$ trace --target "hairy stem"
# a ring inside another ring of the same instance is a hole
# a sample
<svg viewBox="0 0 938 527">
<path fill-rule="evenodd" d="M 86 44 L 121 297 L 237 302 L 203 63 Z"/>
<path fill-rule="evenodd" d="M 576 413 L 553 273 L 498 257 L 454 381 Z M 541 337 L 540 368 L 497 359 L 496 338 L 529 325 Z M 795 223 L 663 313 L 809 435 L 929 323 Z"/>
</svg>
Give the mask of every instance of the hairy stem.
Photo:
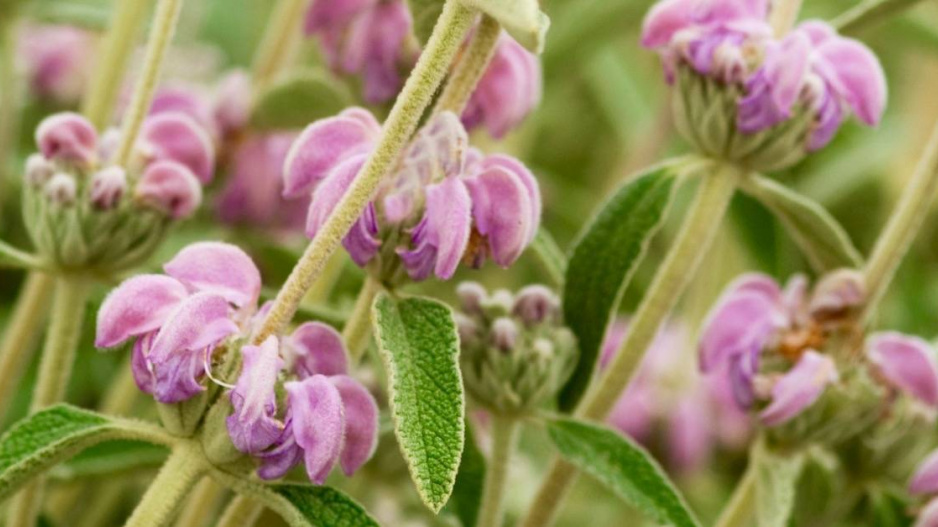
<svg viewBox="0 0 938 527">
<path fill-rule="evenodd" d="M 462 114 L 479 81 L 482 77 L 495 51 L 501 32 L 501 26 L 495 19 L 487 15 L 483 15 L 468 46 L 459 59 L 450 78 L 437 102 L 436 111 L 453 111 L 457 116 Z"/>
<path fill-rule="evenodd" d="M 82 112 L 100 132 L 110 124 L 118 92 L 124 80 L 130 56 L 134 52 L 139 31 L 152 0 L 122 0 L 115 3 L 113 17 L 107 33 L 99 45 L 99 58 L 95 67 L 95 71 L 81 105 Z"/>
<path fill-rule="evenodd" d="M 216 527 L 249 527 L 254 525 L 264 509 L 263 505 L 256 501 L 241 494 L 237 494 L 229 503 L 222 515 Z"/>
<path fill-rule="evenodd" d="M 137 82 L 130 104 L 124 117 L 120 140 L 114 164 L 120 166 L 126 166 L 130 160 L 137 138 L 154 96 L 161 70 L 177 24 L 183 0 L 159 0 L 147 45 L 146 55 L 141 75 Z"/>
<path fill-rule="evenodd" d="M 866 0 L 854 6 L 831 21 L 832 25 L 843 35 L 854 35 L 871 24 L 884 21 L 901 12 L 918 4 L 922 0 Z"/>
<path fill-rule="evenodd" d="M 9 19 L 0 21 L 0 196 L 2 196 L 10 169 L 14 161 L 13 154 L 19 130 L 19 102 L 22 86 L 17 78 L 16 63 L 16 56 L 18 24 L 18 17 L 10 15 Z"/>
<path fill-rule="evenodd" d="M 191 490 L 208 469 L 199 444 L 195 442 L 182 442 L 175 448 L 127 521 L 124 527 L 165 527 L 171 522 L 182 500 Z"/>
<path fill-rule="evenodd" d="M 218 503 L 224 492 L 224 488 L 219 485 L 209 477 L 203 477 L 185 500 L 185 504 L 174 527 L 200 527 L 208 524 L 209 517 L 216 511 Z"/>
<path fill-rule="evenodd" d="M 502 527 L 504 511 L 504 498 L 507 492 L 506 485 L 512 456 L 516 447 L 520 430 L 519 421 L 511 416 L 492 414 L 492 453 L 486 468 L 483 495 L 477 522 L 477 527 Z"/>
<path fill-rule="evenodd" d="M 385 123 L 378 143 L 352 184 L 310 244 L 278 294 L 271 309 L 255 339 L 259 343 L 269 336 L 280 332 L 291 320 L 306 292 L 321 274 L 326 263 L 371 199 L 383 177 L 390 170 L 415 130 L 434 93 L 442 81 L 474 18 L 474 11 L 456 0 L 448 0 L 427 45 L 395 103 Z"/>
<path fill-rule="evenodd" d="M 743 477 L 737 485 L 729 501 L 721 513 L 714 527 L 743 527 L 751 525 L 754 511 L 756 494 L 755 481 L 755 470 L 751 462 Z"/>
<path fill-rule="evenodd" d="M 296 43 L 299 37 L 304 10 L 308 7 L 308 0 L 280 0 L 275 6 L 268 22 L 263 36 L 256 53 L 252 70 L 252 77 L 255 91 L 269 84 L 286 65 L 289 61 Z"/>
<path fill-rule="evenodd" d="M 37 272 L 32 272 L 27 275 L 0 344 L 0 422 L 2 422 L 20 382 L 25 369 L 33 355 L 36 341 L 46 318 L 47 307 L 55 286 L 55 279 L 49 275 Z"/>
<path fill-rule="evenodd" d="M 695 275 L 704 256 L 715 238 L 741 175 L 738 168 L 730 164 L 716 165 L 713 172 L 704 176 L 696 197 L 685 218 L 678 234 L 633 317 L 629 330 L 614 358 L 602 376 L 577 408 L 576 416 L 590 420 L 601 420 L 605 418 L 630 380 L 645 351 Z M 563 497 L 574 480 L 575 469 L 558 459 L 550 471 L 535 500 L 523 525 L 529 527 L 550 525 L 563 501 Z"/>
<path fill-rule="evenodd" d="M 938 187 L 938 124 L 936 124 L 914 173 L 876 244 L 864 270 L 868 297 L 863 320 L 868 321 L 892 280 L 900 263 L 908 251 L 915 237 L 924 223 Z"/>
<path fill-rule="evenodd" d="M 368 275 L 360 291 L 353 310 L 343 329 L 343 337 L 350 356 L 350 361 L 354 364 L 359 361 L 367 348 L 369 339 L 371 335 L 371 309 L 375 298 L 382 289 L 380 282 Z"/>
</svg>

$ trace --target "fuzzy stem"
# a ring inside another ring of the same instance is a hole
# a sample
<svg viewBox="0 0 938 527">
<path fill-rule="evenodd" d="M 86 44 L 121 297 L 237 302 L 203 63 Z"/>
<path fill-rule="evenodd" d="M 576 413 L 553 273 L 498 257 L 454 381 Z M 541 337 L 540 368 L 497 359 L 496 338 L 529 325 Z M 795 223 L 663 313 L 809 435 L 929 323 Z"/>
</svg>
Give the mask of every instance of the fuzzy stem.
<svg viewBox="0 0 938 527">
<path fill-rule="evenodd" d="M 0 196 L 2 196 L 9 170 L 13 161 L 13 153 L 19 130 L 19 99 L 21 91 L 20 83 L 17 78 L 16 59 L 18 17 L 10 16 L 8 20 L 0 20 Z"/>
<path fill-rule="evenodd" d="M 492 414 L 492 454 L 486 469 L 482 500 L 477 522 L 477 527 L 502 527 L 504 511 L 504 498 L 506 494 L 506 485 L 512 456 L 516 447 L 520 430 L 519 421 L 511 416 Z"/>
<path fill-rule="evenodd" d="M 107 33 L 99 46 L 99 60 L 81 105 L 82 112 L 100 132 L 110 124 L 118 92 L 124 80 L 129 58 L 135 48 L 136 39 L 151 0 L 122 0 L 115 3 L 113 18 Z"/>
<path fill-rule="evenodd" d="M 148 40 L 145 60 L 141 75 L 137 83 L 129 106 L 125 115 L 118 149 L 114 162 L 116 166 L 127 166 L 144 120 L 148 112 L 155 93 L 160 73 L 176 27 L 183 0 L 159 0 L 158 6 Z"/>
<path fill-rule="evenodd" d="M 229 503 L 216 526 L 217 527 L 249 527 L 255 524 L 264 509 L 262 504 L 241 494 L 237 494 Z"/>
<path fill-rule="evenodd" d="M 449 111 L 454 113 L 458 116 L 462 114 L 470 98 L 495 52 L 501 31 L 501 26 L 495 19 L 487 15 L 483 15 L 467 48 L 463 53 L 456 65 L 452 74 L 437 102 L 436 111 Z"/>
<path fill-rule="evenodd" d="M 831 21 L 832 25 L 842 34 L 851 35 L 855 34 L 872 23 L 881 22 L 887 20 L 892 16 L 918 4 L 922 0 L 867 0 L 854 6 Z"/>
<path fill-rule="evenodd" d="M 189 495 L 176 523 L 174 527 L 200 527 L 206 525 L 211 514 L 215 511 L 217 504 L 223 493 L 224 489 L 209 477 L 203 477 Z"/>
<path fill-rule="evenodd" d="M 306 292 L 320 275 L 326 263 L 373 196 L 380 182 L 393 165 L 419 124 L 420 119 L 445 75 L 474 18 L 474 11 L 457 0 L 448 0 L 431 37 L 385 122 L 380 139 L 364 166 L 308 247 L 278 294 L 271 309 L 255 339 L 259 343 L 269 336 L 280 332 L 291 320 Z"/>
<path fill-rule="evenodd" d="M 754 511 L 756 494 L 755 477 L 755 471 L 751 462 L 742 478 L 735 488 L 729 501 L 721 513 L 714 527 L 744 527 L 750 525 Z"/>
<path fill-rule="evenodd" d="M 936 124 L 914 173 L 892 215 L 874 247 L 865 269 L 866 285 L 868 298 L 863 319 L 868 321 L 892 280 L 898 267 L 924 222 L 938 187 L 938 124 Z"/>
<path fill-rule="evenodd" d="M 2 422 L 20 382 L 26 366 L 32 357 L 35 349 L 35 343 L 46 318 L 46 309 L 55 286 L 55 279 L 49 275 L 36 272 L 32 272 L 27 275 L 0 344 L 0 424 Z"/>
<path fill-rule="evenodd" d="M 776 37 L 781 37 L 790 31 L 796 22 L 803 0 L 779 0 L 772 3 L 772 9 L 770 15 L 770 23 Z"/>
<path fill-rule="evenodd" d="M 55 295 L 51 316 L 51 323 L 42 354 L 39 372 L 32 398 L 30 414 L 63 400 L 68 385 L 82 327 L 88 292 L 87 278 L 72 276 L 62 276 L 57 279 L 55 285 Z M 22 491 L 14 497 L 8 511 L 7 527 L 30 527 L 35 524 L 39 511 L 44 483 L 41 478 L 24 487 Z"/>
<path fill-rule="evenodd" d="M 303 19 L 303 13 L 308 4 L 308 0 L 280 0 L 275 6 L 266 27 L 265 32 L 257 49 L 252 69 L 252 75 L 255 91 L 268 85 L 290 60 L 291 52 L 300 34 L 301 23 Z"/>
<path fill-rule="evenodd" d="M 178 445 L 173 451 L 125 524 L 125 527 L 165 527 L 171 522 L 181 501 L 192 489 L 208 468 L 199 444 L 195 442 L 185 442 Z"/>
<path fill-rule="evenodd" d="M 602 377 L 577 408 L 576 415 L 581 418 L 598 421 L 605 418 L 630 380 L 645 351 L 651 343 L 664 320 L 668 316 L 696 273 L 703 258 L 715 238 L 741 175 L 738 168 L 730 164 L 716 165 L 713 172 L 705 175 L 677 236 L 634 315 L 625 339 Z M 523 526 L 528 527 L 545 527 L 550 525 L 563 501 L 563 496 L 574 480 L 576 469 L 557 459 L 536 497 Z"/>
<path fill-rule="evenodd" d="M 360 291 L 353 310 L 343 329 L 343 337 L 350 356 L 350 361 L 354 364 L 359 361 L 366 350 L 371 332 L 371 309 L 375 299 L 382 288 L 379 281 L 368 275 Z"/>
</svg>

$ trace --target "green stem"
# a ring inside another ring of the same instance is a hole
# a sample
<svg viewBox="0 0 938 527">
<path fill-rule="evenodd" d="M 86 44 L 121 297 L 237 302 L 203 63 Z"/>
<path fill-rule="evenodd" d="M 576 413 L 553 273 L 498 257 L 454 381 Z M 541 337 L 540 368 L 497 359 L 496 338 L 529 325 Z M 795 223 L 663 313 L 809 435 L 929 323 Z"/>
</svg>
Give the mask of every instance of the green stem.
<svg viewBox="0 0 938 527">
<path fill-rule="evenodd" d="M 217 527 L 248 527 L 253 526 L 265 508 L 262 504 L 241 494 L 237 494 L 229 503 L 216 526 Z"/>
<path fill-rule="evenodd" d="M 371 309 L 375 299 L 382 288 L 379 281 L 368 275 L 360 291 L 353 310 L 343 329 L 342 335 L 349 352 L 351 362 L 355 364 L 359 361 L 366 350 L 371 332 Z"/>
<path fill-rule="evenodd" d="M 781 37 L 790 31 L 796 22 L 803 0 L 778 0 L 772 3 L 772 7 L 770 15 L 770 23 L 776 37 Z"/>
<path fill-rule="evenodd" d="M 745 527 L 752 524 L 752 518 L 754 511 L 756 495 L 755 474 L 755 470 L 751 462 L 743 477 L 737 485 L 729 501 L 721 513 L 714 527 Z"/>
<path fill-rule="evenodd" d="M 216 511 L 218 503 L 224 492 L 224 489 L 209 477 L 203 477 L 186 499 L 184 506 L 174 527 L 200 527 L 206 525 L 211 514 Z"/>
<path fill-rule="evenodd" d="M 308 4 L 308 0 L 280 0 L 275 6 L 266 27 L 265 32 L 258 47 L 254 60 L 252 75 L 255 91 L 267 86 L 285 66 L 289 62 L 292 50 L 300 35 L 301 23 L 303 19 L 303 13 Z"/>
<path fill-rule="evenodd" d="M 670 313 L 698 270 L 701 261 L 715 238 L 740 178 L 740 169 L 730 164 L 716 165 L 713 172 L 704 176 L 694 200 L 685 218 L 678 234 L 633 317 L 629 330 L 614 358 L 594 387 L 577 408 L 576 415 L 582 418 L 599 421 L 605 418 L 630 380 L 645 351 L 651 343 L 664 320 Z M 574 479 L 575 469 L 557 460 L 537 496 L 524 525 L 529 527 L 550 525 L 563 501 L 562 497 Z"/>
<path fill-rule="evenodd" d="M 122 360 L 115 379 L 112 380 L 99 404 L 99 408 L 102 413 L 115 416 L 125 416 L 130 415 L 136 402 L 141 399 L 141 393 L 134 378 L 131 364 L 132 356 L 128 353 L 124 360 Z"/>
<path fill-rule="evenodd" d="M 504 498 L 507 493 L 506 484 L 512 456 L 517 445 L 520 428 L 518 420 L 511 416 L 491 414 L 492 453 L 486 468 L 482 499 L 476 527 L 502 527 L 504 512 Z"/>
<path fill-rule="evenodd" d="M 26 366 L 34 354 L 35 343 L 46 318 L 47 307 L 55 285 L 54 277 L 33 271 L 27 275 L 0 344 L 0 424 L 2 422 L 21 380 Z"/>
<path fill-rule="evenodd" d="M 830 22 L 842 35 L 854 35 L 872 23 L 880 22 L 886 20 L 890 17 L 918 4 L 921 0 L 866 0 L 845 11 Z"/>
<path fill-rule="evenodd" d="M 578 476 L 577 468 L 561 459 L 556 457 L 538 491 L 520 527 L 543 527 L 552 525 L 555 521 L 560 509 L 560 504 L 565 500 Z"/>
<path fill-rule="evenodd" d="M 459 115 L 463 114 L 464 109 L 495 52 L 501 31 L 501 27 L 497 20 L 487 15 L 483 15 L 468 46 L 456 64 L 450 78 L 436 104 L 436 111 L 449 111 Z"/>
<path fill-rule="evenodd" d="M 165 527 L 171 522 L 181 502 L 208 469 L 201 447 L 197 442 L 185 442 L 179 444 L 173 451 L 125 524 L 125 527 Z"/>
<path fill-rule="evenodd" d="M 18 17 L 11 15 L 9 19 L 0 21 L 0 196 L 2 196 L 9 170 L 14 161 L 13 154 L 19 130 L 19 99 L 21 87 L 17 78 L 16 65 L 16 58 Z"/>
<path fill-rule="evenodd" d="M 936 124 L 914 173 L 898 203 L 895 210 L 874 247 L 865 269 L 866 285 L 868 298 L 863 320 L 868 321 L 889 285 L 903 259 L 924 222 L 938 187 L 938 124 Z"/>
<path fill-rule="evenodd" d="M 152 0 L 122 0 L 114 3 L 114 14 L 107 33 L 99 46 L 99 58 L 93 75 L 81 105 L 82 112 L 100 132 L 110 124 L 118 92 L 124 80 L 129 58 L 136 46 L 137 35 Z"/>
<path fill-rule="evenodd" d="M 474 11 L 457 0 L 448 0 L 427 45 L 394 105 L 384 125 L 380 139 L 364 166 L 306 250 L 279 293 L 255 340 L 260 343 L 269 336 L 280 332 L 291 320 L 306 292 L 321 274 L 326 263 L 373 196 L 379 184 L 396 162 L 400 153 L 416 129 L 424 112 L 440 84 L 474 19 Z"/>
<path fill-rule="evenodd" d="M 114 164 L 118 166 L 127 166 L 141 128 L 155 93 L 160 73 L 177 24 L 183 0 L 159 0 L 158 6 L 149 36 L 143 68 L 124 118 L 120 140 Z"/>
</svg>

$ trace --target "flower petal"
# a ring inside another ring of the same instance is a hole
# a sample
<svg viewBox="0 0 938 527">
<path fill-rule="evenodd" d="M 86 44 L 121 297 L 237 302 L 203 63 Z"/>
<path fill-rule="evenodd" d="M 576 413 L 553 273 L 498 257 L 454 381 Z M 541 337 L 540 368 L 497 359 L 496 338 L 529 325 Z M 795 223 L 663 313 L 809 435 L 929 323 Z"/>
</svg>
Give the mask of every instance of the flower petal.
<svg viewBox="0 0 938 527">
<path fill-rule="evenodd" d="M 307 11 L 305 17 L 304 30 L 307 35 L 322 31 L 331 29 L 349 24 L 353 18 L 376 4 L 378 0 L 314 0 Z"/>
<path fill-rule="evenodd" d="M 304 459 L 308 476 L 313 483 L 322 485 L 339 457 L 342 449 L 345 431 L 345 418 L 342 398 L 337 388 L 324 375 L 315 375 L 302 381 L 285 383 L 287 398 L 293 414 L 293 430 L 296 442 L 304 450 Z"/>
<path fill-rule="evenodd" d="M 514 175 L 526 188 L 531 205 L 530 220 L 532 227 L 529 233 L 527 243 L 531 243 L 536 235 L 541 222 L 542 210 L 542 200 L 539 186 L 536 178 L 522 162 L 514 157 L 502 154 L 493 154 L 486 157 L 478 164 L 482 172 L 496 167 L 504 169 Z"/>
<path fill-rule="evenodd" d="M 927 494 L 934 494 L 938 493 L 938 450 L 934 450 L 920 463 L 909 484 L 909 492 L 916 495 Z"/>
<path fill-rule="evenodd" d="M 829 82 L 862 122 L 871 126 L 878 124 L 885 108 L 887 96 L 887 88 L 884 71 L 876 55 L 860 42 L 849 38 L 838 37 L 826 40 L 816 48 L 816 53 L 819 57 L 817 70 Z"/>
<path fill-rule="evenodd" d="M 448 177 L 439 183 L 426 188 L 425 216 L 412 233 L 413 250 L 398 250 L 410 277 L 415 280 L 422 280 L 428 277 L 431 270 L 438 277 L 445 280 L 453 276 L 468 246 L 472 223 L 471 214 L 472 205 L 468 191 L 462 181 L 456 177 Z"/>
<path fill-rule="evenodd" d="M 492 258 L 499 266 L 506 267 L 512 264 L 521 254 L 532 237 L 532 230 L 536 230 L 537 225 L 531 223 L 534 215 L 530 194 L 523 181 L 514 173 L 500 166 L 492 166 L 474 176 L 465 179 L 472 201 L 472 213 L 475 229 L 487 239 Z"/>
<path fill-rule="evenodd" d="M 370 392 L 352 378 L 345 375 L 336 375 L 329 379 L 337 389 L 342 399 L 345 415 L 345 441 L 340 458 L 340 463 L 344 473 L 349 477 L 362 466 L 374 454 L 377 444 L 378 410 L 376 401 Z"/>
<path fill-rule="evenodd" d="M 759 353 L 766 344 L 775 328 L 779 310 L 776 297 L 759 288 L 772 286 L 778 295 L 778 286 L 773 282 L 766 283 L 759 275 L 736 282 L 730 286 L 708 316 L 703 331 L 699 346 L 700 369 L 704 372 L 711 372 L 734 357 L 749 353 Z"/>
<path fill-rule="evenodd" d="M 288 354 L 288 366 L 302 379 L 318 374 L 328 376 L 345 374 L 347 370 L 347 353 L 341 336 L 333 327 L 317 322 L 306 322 L 298 327 L 285 341 L 285 349 Z"/>
<path fill-rule="evenodd" d="M 37 128 L 35 138 L 40 151 L 45 158 L 51 160 L 62 160 L 86 166 L 90 165 L 96 160 L 97 134 L 92 124 L 84 117 L 75 113 L 66 112 L 52 115 L 44 119 Z"/>
<path fill-rule="evenodd" d="M 141 131 L 140 144 L 144 157 L 149 161 L 171 160 L 188 167 L 201 183 L 206 184 L 212 180 L 214 173 L 215 153 L 211 135 L 192 118 L 180 112 L 161 113 L 147 118 Z"/>
<path fill-rule="evenodd" d="M 836 382 L 838 378 L 836 366 L 831 358 L 809 350 L 803 354 L 801 358 L 790 371 L 780 378 L 772 389 L 772 401 L 760 414 L 760 420 L 766 426 L 778 426 L 790 420 L 812 405 L 821 395 L 828 384 Z"/>
<path fill-rule="evenodd" d="M 261 286 L 261 278 L 260 273 L 250 256 L 237 246 L 220 242 L 198 242 L 189 245 L 181 250 L 174 258 L 163 266 L 166 273 L 196 291 L 210 292 L 223 297 L 229 302 L 238 307 L 253 305 L 259 297 Z"/>
<path fill-rule="evenodd" d="M 174 219 L 180 219 L 190 216 L 198 207 L 202 200 L 202 188 L 200 183 L 193 173 L 185 166 L 174 161 L 166 160 L 150 164 L 134 188 L 135 199 L 143 205 L 157 210 Z"/>
<path fill-rule="evenodd" d="M 125 281 L 110 293 L 103 302 L 98 312 L 95 346 L 101 348 L 113 347 L 135 336 L 139 336 L 157 329 L 163 324 L 177 305 L 189 295 L 183 284 L 172 278 L 160 275 L 139 275 Z"/>
<path fill-rule="evenodd" d="M 235 387 L 230 393 L 229 397 L 235 411 L 226 421 L 229 434 L 236 449 L 246 453 L 259 453 L 271 446 L 280 437 L 283 427 L 275 418 L 277 409 L 275 387 L 279 373 L 284 363 L 279 354 L 279 343 L 276 337 L 270 336 L 259 346 L 247 345 L 242 348 L 243 363 L 242 370 Z"/>
<path fill-rule="evenodd" d="M 893 332 L 871 334 L 867 347 L 867 356 L 886 380 L 897 388 L 913 396 L 929 406 L 938 407 L 938 361 L 936 361 L 935 352 L 929 343 L 922 339 Z"/>
</svg>

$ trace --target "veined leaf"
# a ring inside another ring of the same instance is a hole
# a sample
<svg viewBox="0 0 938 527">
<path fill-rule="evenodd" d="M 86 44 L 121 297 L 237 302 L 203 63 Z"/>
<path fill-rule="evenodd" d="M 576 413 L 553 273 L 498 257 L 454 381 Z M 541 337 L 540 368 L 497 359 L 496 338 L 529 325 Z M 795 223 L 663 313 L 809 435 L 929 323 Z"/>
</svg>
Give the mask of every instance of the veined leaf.
<svg viewBox="0 0 938 527">
<path fill-rule="evenodd" d="M 373 319 L 376 338 L 389 378 L 390 405 L 397 438 L 421 498 L 432 511 L 438 512 L 447 501 L 453 489 L 464 445 L 465 402 L 461 374 L 458 366 L 459 338 L 453 315 L 447 306 L 434 300 L 415 297 L 397 300 L 384 293 L 377 298 L 373 308 Z"/>
<path fill-rule="evenodd" d="M 568 263 L 564 288 L 563 305 L 565 320 L 578 339 L 580 353 L 575 370 L 560 393 L 559 403 L 561 410 L 571 411 L 585 391 L 592 377 L 603 338 L 628 283 L 652 236 L 657 232 L 673 195 L 674 177 L 670 176 L 666 167 L 658 166 L 626 182 L 601 209 L 599 213 L 587 227 L 575 245 Z"/>
<path fill-rule="evenodd" d="M 658 522 L 679 527 L 699 527 L 699 523 L 682 497 L 660 467 L 646 451 L 618 432 L 597 425 L 566 418 L 561 418 L 548 423 L 548 433 L 564 459 L 603 483 L 629 503 Z"/>
<path fill-rule="evenodd" d="M 482 499 L 486 467 L 486 461 L 476 444 L 474 435 L 467 422 L 466 427 L 466 437 L 462 457 L 452 495 L 444 510 L 452 511 L 459 519 L 463 527 L 474 527 L 477 523 L 479 508 Z"/>
<path fill-rule="evenodd" d="M 291 129 L 303 127 L 318 119 L 333 116 L 351 104 L 351 98 L 346 87 L 321 70 L 305 69 L 275 83 L 258 98 L 251 117 L 252 126 L 259 129 Z"/>
<path fill-rule="evenodd" d="M 516 41 L 533 53 L 540 53 L 543 49 L 546 32 L 550 24 L 549 18 L 541 11 L 537 0 L 461 0 L 467 5 L 483 12 L 497 20 Z"/>
</svg>

